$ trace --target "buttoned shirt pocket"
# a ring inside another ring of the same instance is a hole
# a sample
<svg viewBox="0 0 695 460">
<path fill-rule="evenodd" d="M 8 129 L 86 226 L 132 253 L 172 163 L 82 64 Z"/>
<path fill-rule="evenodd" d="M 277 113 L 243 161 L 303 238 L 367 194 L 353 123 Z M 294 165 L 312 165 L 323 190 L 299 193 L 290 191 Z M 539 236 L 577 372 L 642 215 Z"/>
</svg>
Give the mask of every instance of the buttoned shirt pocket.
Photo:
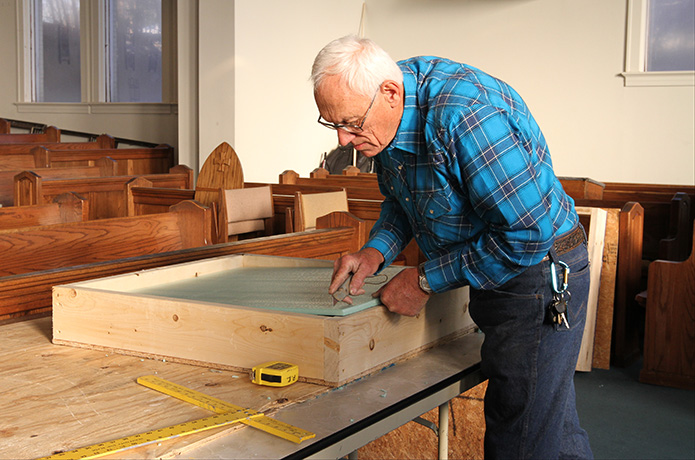
<svg viewBox="0 0 695 460">
<path fill-rule="evenodd" d="M 419 215 L 424 216 L 430 219 L 436 219 L 451 211 L 451 205 L 448 198 L 448 193 L 442 189 L 443 190 L 427 191 L 416 191 L 414 194 L 415 205 Z"/>
</svg>

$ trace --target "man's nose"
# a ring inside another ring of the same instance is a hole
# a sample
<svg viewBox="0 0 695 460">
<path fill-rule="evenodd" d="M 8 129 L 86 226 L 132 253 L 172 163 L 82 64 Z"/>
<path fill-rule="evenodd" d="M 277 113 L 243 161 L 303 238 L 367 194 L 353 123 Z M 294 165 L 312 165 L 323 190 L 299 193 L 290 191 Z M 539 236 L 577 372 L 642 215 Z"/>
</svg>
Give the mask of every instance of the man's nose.
<svg viewBox="0 0 695 460">
<path fill-rule="evenodd" d="M 339 143 L 341 146 L 345 146 L 349 144 L 356 136 L 356 135 L 345 131 L 341 129 L 337 129 Z"/>
</svg>

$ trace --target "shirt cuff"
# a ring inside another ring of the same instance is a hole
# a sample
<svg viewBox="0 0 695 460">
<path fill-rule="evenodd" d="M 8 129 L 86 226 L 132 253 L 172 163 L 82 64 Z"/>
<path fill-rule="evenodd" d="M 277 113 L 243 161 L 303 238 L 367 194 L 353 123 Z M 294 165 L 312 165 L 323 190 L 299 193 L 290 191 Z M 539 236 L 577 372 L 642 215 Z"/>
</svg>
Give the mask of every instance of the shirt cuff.
<svg viewBox="0 0 695 460">
<path fill-rule="evenodd" d="M 382 232 L 372 236 L 368 242 L 362 248 L 372 248 L 377 250 L 384 256 L 384 261 L 380 269 L 380 270 L 390 265 L 398 254 L 396 248 L 398 247 L 397 243 Z"/>
</svg>

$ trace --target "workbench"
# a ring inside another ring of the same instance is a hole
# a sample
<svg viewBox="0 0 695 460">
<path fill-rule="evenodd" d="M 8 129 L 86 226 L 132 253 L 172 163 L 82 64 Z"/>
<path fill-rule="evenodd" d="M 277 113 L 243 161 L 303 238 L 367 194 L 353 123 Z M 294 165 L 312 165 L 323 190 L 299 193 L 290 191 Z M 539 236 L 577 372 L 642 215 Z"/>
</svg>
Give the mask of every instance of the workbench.
<svg viewBox="0 0 695 460">
<path fill-rule="evenodd" d="M 240 406 L 260 411 L 279 420 L 316 433 L 316 438 L 296 444 L 252 428 L 237 424 L 129 450 L 112 458 L 272 458 L 341 457 L 425 412 L 439 406 L 482 381 L 479 369 L 482 334 L 470 333 L 337 388 L 302 382 L 282 388 L 263 387 L 252 384 L 246 374 L 189 365 L 51 344 L 51 317 L 0 325 L 0 391 L 3 395 L 3 407 L 0 412 L 0 459 L 35 458 L 212 415 L 208 411 L 138 385 L 136 377 L 152 374 Z"/>
</svg>

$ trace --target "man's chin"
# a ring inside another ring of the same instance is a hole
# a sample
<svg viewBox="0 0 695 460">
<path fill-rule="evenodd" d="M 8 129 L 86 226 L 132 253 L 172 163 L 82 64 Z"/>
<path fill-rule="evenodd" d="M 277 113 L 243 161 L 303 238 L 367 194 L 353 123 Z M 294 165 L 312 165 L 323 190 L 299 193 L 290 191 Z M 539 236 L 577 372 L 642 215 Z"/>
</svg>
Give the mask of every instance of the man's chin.
<svg viewBox="0 0 695 460">
<path fill-rule="evenodd" d="M 364 144 L 360 144 L 360 145 L 353 147 L 364 156 L 370 158 L 368 157 L 373 157 L 377 155 L 379 152 L 379 150 L 373 146 Z"/>
</svg>

